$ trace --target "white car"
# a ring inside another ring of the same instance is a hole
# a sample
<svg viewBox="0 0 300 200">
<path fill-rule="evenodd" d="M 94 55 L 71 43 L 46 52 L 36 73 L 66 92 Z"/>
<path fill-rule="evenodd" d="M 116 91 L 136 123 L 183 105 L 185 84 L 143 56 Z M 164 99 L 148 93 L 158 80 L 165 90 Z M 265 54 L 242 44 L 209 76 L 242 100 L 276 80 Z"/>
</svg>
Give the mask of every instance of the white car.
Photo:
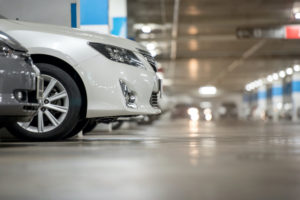
<svg viewBox="0 0 300 200">
<path fill-rule="evenodd" d="M 10 20 L 0 19 L 0 30 L 4 31 L 16 39 L 29 50 L 35 65 L 39 68 L 44 79 L 44 88 L 43 101 L 36 115 L 30 123 L 17 123 L 7 127 L 15 136 L 33 140 L 52 140 L 70 137 L 78 133 L 86 123 L 86 119 L 95 118 L 101 119 L 105 122 L 115 120 L 121 116 L 151 115 L 160 113 L 157 103 L 159 96 L 161 84 L 156 74 L 156 63 L 154 59 L 144 47 L 133 41 L 112 36 L 99 34 L 65 27 L 32 23 Z"/>
</svg>

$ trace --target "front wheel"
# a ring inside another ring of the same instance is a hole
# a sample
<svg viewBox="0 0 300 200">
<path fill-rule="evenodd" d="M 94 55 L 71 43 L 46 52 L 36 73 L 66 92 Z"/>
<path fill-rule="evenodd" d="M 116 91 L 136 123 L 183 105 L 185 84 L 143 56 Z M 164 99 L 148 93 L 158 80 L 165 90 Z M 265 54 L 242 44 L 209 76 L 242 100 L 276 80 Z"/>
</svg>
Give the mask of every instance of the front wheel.
<svg viewBox="0 0 300 200">
<path fill-rule="evenodd" d="M 94 130 L 98 123 L 97 122 L 95 119 L 89 119 L 87 123 L 83 129 L 83 134 L 85 134 Z"/>
<path fill-rule="evenodd" d="M 50 64 L 38 63 L 37 65 L 41 72 L 41 75 L 44 79 L 44 91 L 42 101 L 36 115 L 32 118 L 30 122 L 19 122 L 11 124 L 7 127 L 10 132 L 17 137 L 22 139 L 43 141 L 52 140 L 56 140 L 64 138 L 70 134 L 75 128 L 80 119 L 80 111 L 82 104 L 81 93 L 76 83 L 70 75 L 58 67 Z"/>
</svg>

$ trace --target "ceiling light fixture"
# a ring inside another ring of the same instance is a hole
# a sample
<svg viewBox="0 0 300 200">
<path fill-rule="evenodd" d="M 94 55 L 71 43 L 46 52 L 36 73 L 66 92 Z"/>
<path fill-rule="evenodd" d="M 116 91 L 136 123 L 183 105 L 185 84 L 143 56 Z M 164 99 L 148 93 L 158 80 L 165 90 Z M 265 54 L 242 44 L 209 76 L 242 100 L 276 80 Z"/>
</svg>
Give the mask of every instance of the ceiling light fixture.
<svg viewBox="0 0 300 200">
<path fill-rule="evenodd" d="M 267 78 L 268 83 L 269 82 L 272 82 L 273 80 L 273 76 L 271 75 L 270 74 Z"/>
<path fill-rule="evenodd" d="M 283 70 L 279 72 L 279 76 L 282 78 L 284 78 L 286 75 L 285 70 L 284 72 Z"/>
<path fill-rule="evenodd" d="M 249 85 L 246 85 L 245 90 L 246 88 L 246 91 L 250 92 L 252 89 Z"/>
<path fill-rule="evenodd" d="M 293 69 L 291 68 L 287 68 L 286 71 L 287 76 L 288 75 L 292 75 L 293 73 Z"/>
<path fill-rule="evenodd" d="M 263 81 L 260 79 L 256 81 L 256 87 L 259 87 L 263 85 Z"/>
<path fill-rule="evenodd" d="M 300 65 L 294 65 L 294 67 L 293 67 L 295 72 L 299 72 L 300 70 Z"/>
<path fill-rule="evenodd" d="M 300 13 L 296 13 L 294 14 L 295 18 L 296 19 L 300 19 Z"/>
<path fill-rule="evenodd" d="M 196 35 L 198 32 L 198 30 L 196 26 L 190 26 L 188 30 L 188 33 L 191 35 Z"/>
<path fill-rule="evenodd" d="M 154 50 L 156 47 L 157 46 L 153 43 L 148 43 L 146 46 L 147 50 L 150 51 Z"/>
<path fill-rule="evenodd" d="M 217 88 L 213 86 L 203 86 L 205 87 L 200 87 L 199 90 L 198 90 L 201 95 L 216 95 L 217 93 Z"/>
<path fill-rule="evenodd" d="M 250 92 L 252 89 L 252 88 L 250 84 L 250 83 L 245 86 L 246 91 Z"/>
<path fill-rule="evenodd" d="M 147 26 L 145 25 L 141 28 L 142 32 L 146 33 L 150 33 L 152 30 L 150 26 Z"/>
<path fill-rule="evenodd" d="M 272 74 L 273 80 L 278 80 L 279 78 L 279 77 L 278 73 L 275 73 L 273 75 Z"/>
</svg>

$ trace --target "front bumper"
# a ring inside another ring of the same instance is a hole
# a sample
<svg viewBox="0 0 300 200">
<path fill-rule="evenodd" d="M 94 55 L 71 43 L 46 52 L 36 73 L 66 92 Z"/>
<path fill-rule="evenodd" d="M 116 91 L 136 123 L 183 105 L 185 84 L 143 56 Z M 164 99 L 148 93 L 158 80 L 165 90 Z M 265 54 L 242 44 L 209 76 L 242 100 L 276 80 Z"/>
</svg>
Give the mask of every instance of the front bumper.
<svg viewBox="0 0 300 200">
<path fill-rule="evenodd" d="M 30 62 L 28 62 L 22 59 L 12 60 L 5 60 L 1 57 L 0 76 L 0 116 L 2 119 L 9 118 L 14 118 L 17 120 L 26 120 L 34 115 L 39 107 L 36 90 L 37 86 L 41 84 L 41 82 L 37 75 L 37 74 Z M 18 98 L 18 93 L 22 93 L 22 98 Z"/>
<path fill-rule="evenodd" d="M 87 118 L 109 117 L 118 116 L 147 115 L 159 114 L 161 112 L 159 108 L 151 105 L 150 101 L 153 94 L 159 94 L 160 90 L 160 83 L 158 78 L 152 67 L 148 65 L 147 69 L 143 69 L 128 65 L 111 61 L 101 55 L 99 55 L 80 63 L 77 68 L 86 88 L 88 102 L 87 109 Z M 134 93 L 136 97 L 135 103 L 136 107 L 134 108 L 128 107 L 124 98 L 120 84 L 120 81 L 125 83 Z"/>
<path fill-rule="evenodd" d="M 25 118 L 34 116 L 39 106 L 38 104 L 32 103 L 20 103 L 16 101 L 11 100 L 9 101 L 6 100 L 6 103 L 1 103 L 0 106 L 0 116 L 5 117 L 10 117 Z M 10 96 L 12 95 L 7 95 Z"/>
</svg>

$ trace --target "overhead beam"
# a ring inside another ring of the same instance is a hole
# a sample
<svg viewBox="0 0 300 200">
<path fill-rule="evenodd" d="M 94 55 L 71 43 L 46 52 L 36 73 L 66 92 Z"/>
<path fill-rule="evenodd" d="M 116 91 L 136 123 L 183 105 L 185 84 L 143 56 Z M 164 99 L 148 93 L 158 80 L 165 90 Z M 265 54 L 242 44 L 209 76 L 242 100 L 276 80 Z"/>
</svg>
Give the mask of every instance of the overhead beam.
<svg viewBox="0 0 300 200">
<path fill-rule="evenodd" d="M 243 54 L 241 58 L 232 62 L 227 68 L 211 81 L 211 84 L 216 84 L 225 76 L 229 73 L 230 73 L 238 67 L 242 65 L 245 60 L 251 56 L 264 45 L 266 41 L 264 40 L 262 40 L 258 42 L 246 51 Z"/>
<path fill-rule="evenodd" d="M 177 44 L 178 28 L 179 12 L 180 0 L 174 0 L 174 6 L 173 19 L 172 34 L 171 49 L 171 53 L 170 57 L 173 62 L 176 58 L 177 50 Z"/>
</svg>

